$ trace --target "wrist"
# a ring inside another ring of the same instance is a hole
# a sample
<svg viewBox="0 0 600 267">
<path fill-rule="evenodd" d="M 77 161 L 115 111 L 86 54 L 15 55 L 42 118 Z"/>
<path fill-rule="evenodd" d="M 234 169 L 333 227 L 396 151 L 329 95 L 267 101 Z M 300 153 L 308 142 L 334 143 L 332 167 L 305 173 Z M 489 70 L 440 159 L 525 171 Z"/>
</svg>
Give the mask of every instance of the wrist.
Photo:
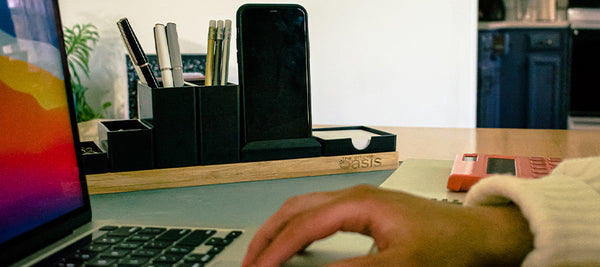
<svg viewBox="0 0 600 267">
<path fill-rule="evenodd" d="M 528 222 L 523 215 L 517 206 L 513 205 L 505 206 L 482 206 L 473 208 L 479 210 L 478 215 L 481 220 L 477 220 L 475 227 L 480 227 L 481 233 L 479 237 L 482 241 L 481 255 L 476 255 L 481 261 L 483 265 L 519 266 L 523 261 L 529 252 L 533 251 L 533 235 L 530 230 Z"/>
</svg>

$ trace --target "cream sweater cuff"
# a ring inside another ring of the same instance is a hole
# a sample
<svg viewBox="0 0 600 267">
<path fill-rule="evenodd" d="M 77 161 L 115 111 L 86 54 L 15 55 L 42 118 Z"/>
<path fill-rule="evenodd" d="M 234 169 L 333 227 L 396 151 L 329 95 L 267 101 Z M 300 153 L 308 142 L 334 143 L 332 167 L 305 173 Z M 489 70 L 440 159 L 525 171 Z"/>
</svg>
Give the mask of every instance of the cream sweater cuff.
<svg viewBox="0 0 600 267">
<path fill-rule="evenodd" d="M 600 264 L 600 196 L 598 192 L 600 180 L 600 158 L 587 159 L 566 161 L 559 165 L 550 176 L 540 179 L 523 179 L 507 176 L 493 176 L 482 180 L 471 188 L 466 198 L 465 205 L 507 205 L 513 203 L 518 206 L 529 223 L 531 231 L 534 235 L 534 250 L 530 252 L 523 263 L 523 266 L 594 265 Z"/>
</svg>

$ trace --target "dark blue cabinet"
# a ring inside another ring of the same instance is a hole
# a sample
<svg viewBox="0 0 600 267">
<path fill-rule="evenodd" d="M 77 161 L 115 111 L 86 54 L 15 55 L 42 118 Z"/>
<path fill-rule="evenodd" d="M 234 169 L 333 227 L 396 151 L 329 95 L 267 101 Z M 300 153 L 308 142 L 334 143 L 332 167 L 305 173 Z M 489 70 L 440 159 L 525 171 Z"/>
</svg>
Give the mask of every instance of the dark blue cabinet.
<svg viewBox="0 0 600 267">
<path fill-rule="evenodd" d="M 568 86 L 570 37 L 567 28 L 535 29 L 511 29 L 479 30 L 478 66 L 478 84 L 477 127 L 505 128 L 522 128 L 565 129 L 567 125 Z"/>
</svg>

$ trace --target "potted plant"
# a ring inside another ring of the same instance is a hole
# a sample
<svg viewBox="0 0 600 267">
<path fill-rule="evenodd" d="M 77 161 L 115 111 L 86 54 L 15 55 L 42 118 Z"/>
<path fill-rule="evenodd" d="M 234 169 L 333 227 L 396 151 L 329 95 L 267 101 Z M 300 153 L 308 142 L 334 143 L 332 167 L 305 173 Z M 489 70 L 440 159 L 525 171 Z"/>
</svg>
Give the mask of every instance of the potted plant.
<svg viewBox="0 0 600 267">
<path fill-rule="evenodd" d="M 72 28 L 64 27 L 64 39 L 67 58 L 71 79 L 72 90 L 74 95 L 77 121 L 81 122 L 103 117 L 102 113 L 95 112 L 87 102 L 85 98 L 85 92 L 89 89 L 83 86 L 81 80 L 83 75 L 89 79 L 89 58 L 93 48 L 99 39 L 99 35 L 96 27 L 92 23 L 87 24 L 75 24 Z M 103 110 L 111 106 L 111 102 L 106 102 L 102 105 Z"/>
</svg>

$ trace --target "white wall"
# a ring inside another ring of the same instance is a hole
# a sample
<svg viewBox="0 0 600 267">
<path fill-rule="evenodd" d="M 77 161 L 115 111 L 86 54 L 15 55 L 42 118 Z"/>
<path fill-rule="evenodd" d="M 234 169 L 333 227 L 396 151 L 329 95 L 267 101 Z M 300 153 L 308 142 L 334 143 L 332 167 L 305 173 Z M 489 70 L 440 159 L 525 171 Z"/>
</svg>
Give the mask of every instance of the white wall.
<svg viewBox="0 0 600 267">
<path fill-rule="evenodd" d="M 393 0 L 364 1 L 359 0 L 298 0 L 308 11 L 311 63 L 313 124 L 332 124 L 389 126 L 474 127 L 476 107 L 476 56 L 477 0 L 431 0 L 427 1 Z M 92 57 L 92 77 L 87 84 L 90 90 L 86 97 L 96 108 L 104 101 L 113 101 L 113 108 L 104 114 L 109 117 L 125 117 L 126 85 L 124 56 L 126 51 L 115 23 L 122 17 L 128 17 L 146 53 L 154 53 L 152 28 L 155 23 L 177 22 L 182 53 L 206 53 L 206 45 L 208 20 L 229 18 L 235 21 L 235 12 L 244 1 L 171 0 L 166 1 L 124 0 L 83 1 L 78 0 L 60 0 L 63 22 L 67 26 L 91 22 L 99 28 L 101 39 Z M 237 64 L 232 56 L 230 81 L 237 83 Z"/>
</svg>

